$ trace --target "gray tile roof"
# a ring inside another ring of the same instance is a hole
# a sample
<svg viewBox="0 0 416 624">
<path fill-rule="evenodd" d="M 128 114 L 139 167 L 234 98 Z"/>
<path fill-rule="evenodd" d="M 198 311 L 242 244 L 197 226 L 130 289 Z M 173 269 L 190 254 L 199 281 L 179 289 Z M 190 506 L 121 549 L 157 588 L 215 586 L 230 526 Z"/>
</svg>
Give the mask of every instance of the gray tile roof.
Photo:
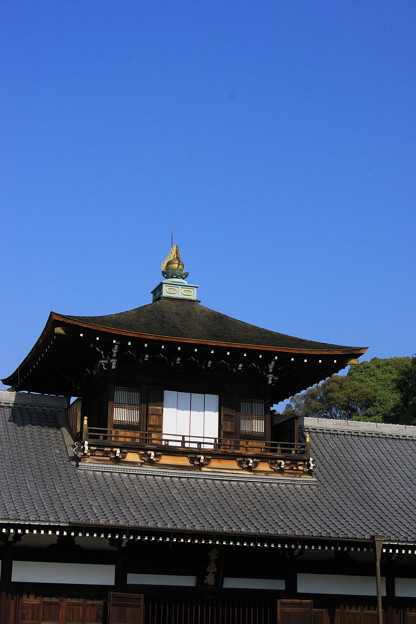
<svg viewBox="0 0 416 624">
<path fill-rule="evenodd" d="M 368 539 L 378 533 L 388 541 L 416 544 L 416 489 L 414 477 L 416 454 L 416 428 L 365 423 L 339 423 L 317 419 L 306 419 L 304 426 L 311 433 L 312 453 L 317 463 L 314 480 L 307 480 L 245 476 L 241 477 L 140 468 L 124 469 L 122 464 L 108 469 L 92 465 L 78 468 L 68 452 L 68 440 L 63 418 L 64 400 L 33 395 L 15 395 L 0 391 L 0 429 L 1 451 L 0 490 L 0 522 L 21 522 L 73 524 L 92 524 L 98 527 L 119 525 L 124 528 L 155 530 L 188 531 L 259 536 L 293 536 L 309 538 Z"/>
</svg>

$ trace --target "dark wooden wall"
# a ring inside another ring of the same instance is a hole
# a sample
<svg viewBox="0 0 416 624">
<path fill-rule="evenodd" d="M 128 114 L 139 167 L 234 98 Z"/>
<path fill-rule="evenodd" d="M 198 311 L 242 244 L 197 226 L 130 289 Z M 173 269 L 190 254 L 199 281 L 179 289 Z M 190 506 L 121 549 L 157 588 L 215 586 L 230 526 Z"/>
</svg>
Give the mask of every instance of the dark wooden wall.
<svg viewBox="0 0 416 624">
<path fill-rule="evenodd" d="M 6 596 L 0 592 L 1 624 L 280 624 L 378 624 L 377 609 L 374 602 L 351 600 L 339 597 L 304 599 L 278 599 L 272 592 L 254 593 L 245 591 L 225 597 L 217 594 L 192 596 L 181 595 L 159 587 L 158 591 L 149 591 L 147 595 L 109 592 L 104 598 L 66 596 L 58 593 L 24 593 Z M 416 601 L 398 600 L 383 607 L 383 624 L 416 624 Z"/>
<path fill-rule="evenodd" d="M 163 390 L 216 394 L 220 395 L 220 426 L 219 437 L 232 438 L 239 438 L 239 418 L 240 402 L 242 398 L 264 399 L 266 415 L 270 408 L 270 389 L 264 376 L 254 373 L 236 374 L 227 370 L 222 371 L 205 369 L 190 366 L 178 368 L 153 362 L 152 365 L 125 363 L 114 371 L 103 371 L 95 377 L 91 378 L 82 399 L 82 416 L 88 416 L 90 427 L 99 427 L 112 428 L 112 396 L 115 386 L 135 387 L 140 390 L 142 403 L 141 424 L 140 429 L 152 432 L 162 432 L 163 410 Z M 271 433 L 269 416 L 266 420 L 265 438 L 270 439 Z M 74 424 L 81 421 L 71 414 Z"/>
</svg>

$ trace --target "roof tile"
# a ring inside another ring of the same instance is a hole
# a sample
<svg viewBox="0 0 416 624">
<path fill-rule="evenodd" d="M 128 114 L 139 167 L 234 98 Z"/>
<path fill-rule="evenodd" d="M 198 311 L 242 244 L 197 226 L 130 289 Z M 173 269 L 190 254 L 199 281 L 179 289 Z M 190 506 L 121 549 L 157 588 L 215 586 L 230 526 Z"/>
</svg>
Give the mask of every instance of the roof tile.
<svg viewBox="0 0 416 624">
<path fill-rule="evenodd" d="M 236 532 L 249 535 L 290 535 L 309 538 L 330 537 L 345 539 L 368 539 L 380 533 L 388 541 L 416 542 L 416 486 L 413 477 L 416 454 L 416 437 L 410 427 L 392 432 L 368 427 L 334 427 L 332 423 L 310 423 L 312 452 L 317 464 L 315 480 L 290 481 L 279 478 L 220 476 L 207 473 L 181 473 L 170 470 L 139 468 L 135 471 L 123 472 L 122 466 L 106 471 L 90 465 L 78 469 L 69 458 L 61 427 L 62 417 L 61 408 L 56 405 L 41 409 L 22 403 L 0 407 L 0 436 L 2 440 L 2 467 L 0 471 L 0 517 L 5 521 L 58 522 L 186 531 L 190 530 L 219 534 Z"/>
</svg>

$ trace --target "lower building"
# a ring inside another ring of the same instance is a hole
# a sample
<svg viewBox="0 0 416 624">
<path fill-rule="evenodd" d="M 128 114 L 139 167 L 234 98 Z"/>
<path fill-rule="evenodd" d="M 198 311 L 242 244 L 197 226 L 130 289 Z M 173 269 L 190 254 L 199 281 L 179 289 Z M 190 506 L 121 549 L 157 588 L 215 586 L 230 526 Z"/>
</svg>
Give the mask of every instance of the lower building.
<svg viewBox="0 0 416 624">
<path fill-rule="evenodd" d="M 0 474 L 0 623 L 5 624 L 183 624 L 305 624 L 377 624 L 404 624 L 416 622 L 416 492 L 414 475 L 416 464 L 416 427 L 307 418 L 299 424 L 299 441 L 308 441 L 308 459 L 294 461 L 291 470 L 274 470 L 272 474 L 255 475 L 255 462 L 246 461 L 236 470 L 205 470 L 204 456 L 192 447 L 182 448 L 188 459 L 188 468 L 157 464 L 159 445 L 148 446 L 145 459 L 142 447 L 131 446 L 127 452 L 137 454 L 137 462 L 126 461 L 125 450 L 117 456 L 117 448 L 102 446 L 105 462 L 99 453 L 89 455 L 88 445 L 77 443 L 71 430 L 67 400 L 59 397 L 0 391 L 1 414 L 0 429 L 2 468 Z M 290 462 L 289 452 L 279 461 Z"/>
</svg>

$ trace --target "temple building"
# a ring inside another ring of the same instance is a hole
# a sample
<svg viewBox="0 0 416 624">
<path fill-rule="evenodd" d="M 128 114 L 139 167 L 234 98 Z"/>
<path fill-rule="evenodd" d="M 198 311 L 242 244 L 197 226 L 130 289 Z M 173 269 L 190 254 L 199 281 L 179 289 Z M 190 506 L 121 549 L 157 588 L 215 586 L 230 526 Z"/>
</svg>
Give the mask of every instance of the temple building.
<svg viewBox="0 0 416 624">
<path fill-rule="evenodd" d="M 0 475 L 0 623 L 9 624 L 187 624 L 374 624 L 405 624 L 416 621 L 416 536 L 414 468 L 416 457 L 416 427 L 276 417 L 273 406 L 355 362 L 367 350 L 297 338 L 251 325 L 202 306 L 175 244 L 162 265 L 163 279 L 152 292 L 152 303 L 126 312 L 90 317 L 51 313 L 37 342 L 16 371 L 2 381 L 12 389 L 0 393 L 1 470 Z"/>
</svg>

